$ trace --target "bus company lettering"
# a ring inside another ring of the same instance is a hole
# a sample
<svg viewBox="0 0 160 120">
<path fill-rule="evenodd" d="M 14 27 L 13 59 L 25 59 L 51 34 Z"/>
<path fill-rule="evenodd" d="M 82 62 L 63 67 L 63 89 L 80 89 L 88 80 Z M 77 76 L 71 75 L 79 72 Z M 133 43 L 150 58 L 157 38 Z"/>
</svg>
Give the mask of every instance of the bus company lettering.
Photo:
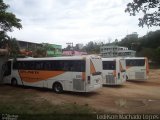
<svg viewBox="0 0 160 120">
<path fill-rule="evenodd" d="M 35 74 L 40 74 L 38 73 L 40 72 L 36 71 L 31 70 L 33 71 L 29 70 L 20 70 L 20 73 L 24 73 Z"/>
</svg>

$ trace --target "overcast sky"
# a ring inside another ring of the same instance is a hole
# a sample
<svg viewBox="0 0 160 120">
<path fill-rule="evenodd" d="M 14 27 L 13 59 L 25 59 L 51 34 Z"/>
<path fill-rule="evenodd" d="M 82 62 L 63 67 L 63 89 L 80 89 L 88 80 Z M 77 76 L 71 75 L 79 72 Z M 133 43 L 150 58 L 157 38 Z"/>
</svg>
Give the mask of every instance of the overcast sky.
<svg viewBox="0 0 160 120">
<path fill-rule="evenodd" d="M 59 44 L 66 48 L 66 42 L 73 42 L 74 44 L 81 43 L 85 44 L 91 41 L 101 41 L 107 43 L 109 39 L 113 42 L 116 38 L 119 40 L 129 34 L 133 32 L 137 32 L 141 36 L 145 35 L 149 31 L 154 31 L 158 29 L 158 27 L 153 27 L 148 29 L 147 27 L 142 28 L 138 27 L 138 16 L 134 17 L 129 16 L 129 14 L 124 12 L 126 5 L 130 0 L 4 0 L 4 2 L 10 5 L 9 11 L 13 12 L 16 16 L 22 20 L 21 22 L 23 27 L 21 30 L 14 29 L 14 32 L 8 33 L 13 37 L 17 38 L 19 40 L 34 42 L 39 43 L 45 42 L 55 44 Z"/>
</svg>

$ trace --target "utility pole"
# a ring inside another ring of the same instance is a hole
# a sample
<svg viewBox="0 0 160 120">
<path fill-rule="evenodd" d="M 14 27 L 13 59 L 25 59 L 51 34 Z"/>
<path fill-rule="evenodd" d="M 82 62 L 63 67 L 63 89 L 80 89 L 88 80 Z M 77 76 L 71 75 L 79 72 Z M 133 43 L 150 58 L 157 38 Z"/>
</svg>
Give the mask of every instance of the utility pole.
<svg viewBox="0 0 160 120">
<path fill-rule="evenodd" d="M 73 51 L 74 53 L 73 48 L 73 42 L 68 42 L 70 43 L 66 43 L 66 44 L 71 46 L 72 55 L 73 57 Z"/>
</svg>

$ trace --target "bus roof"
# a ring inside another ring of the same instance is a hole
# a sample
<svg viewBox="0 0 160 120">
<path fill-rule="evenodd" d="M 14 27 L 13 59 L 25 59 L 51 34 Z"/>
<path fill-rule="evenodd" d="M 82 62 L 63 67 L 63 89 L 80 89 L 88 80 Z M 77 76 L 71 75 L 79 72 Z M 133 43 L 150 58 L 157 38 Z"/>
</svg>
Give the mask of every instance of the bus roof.
<svg viewBox="0 0 160 120">
<path fill-rule="evenodd" d="M 116 60 L 125 59 L 122 57 L 115 57 L 113 58 L 102 58 L 102 61 L 112 61 Z"/>
<path fill-rule="evenodd" d="M 125 59 L 146 59 L 146 57 L 125 57 Z"/>
<path fill-rule="evenodd" d="M 80 56 L 69 56 L 55 57 L 50 57 L 36 58 L 31 57 L 27 58 L 18 58 L 15 60 L 22 61 L 27 61 L 40 60 L 82 60 L 86 58 L 99 58 L 99 59 L 102 57 L 95 55 L 84 55 Z M 14 59 L 9 59 L 12 60 Z"/>
</svg>

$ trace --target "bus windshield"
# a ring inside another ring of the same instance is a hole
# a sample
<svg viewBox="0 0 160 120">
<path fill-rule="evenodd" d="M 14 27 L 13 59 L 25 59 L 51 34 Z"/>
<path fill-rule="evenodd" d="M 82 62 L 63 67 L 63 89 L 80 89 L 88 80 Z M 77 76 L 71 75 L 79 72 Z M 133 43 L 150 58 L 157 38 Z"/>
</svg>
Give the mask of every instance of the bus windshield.
<svg viewBox="0 0 160 120">
<path fill-rule="evenodd" d="M 126 66 L 125 59 L 120 59 L 120 68 L 121 72 L 125 72 L 126 70 Z"/>
<path fill-rule="evenodd" d="M 103 63 L 103 70 L 115 70 L 116 68 L 116 61 L 103 61 L 102 65 Z"/>
<path fill-rule="evenodd" d="M 130 59 L 126 60 L 126 66 L 144 66 L 145 64 L 145 59 L 135 59 L 129 60 Z"/>
</svg>

